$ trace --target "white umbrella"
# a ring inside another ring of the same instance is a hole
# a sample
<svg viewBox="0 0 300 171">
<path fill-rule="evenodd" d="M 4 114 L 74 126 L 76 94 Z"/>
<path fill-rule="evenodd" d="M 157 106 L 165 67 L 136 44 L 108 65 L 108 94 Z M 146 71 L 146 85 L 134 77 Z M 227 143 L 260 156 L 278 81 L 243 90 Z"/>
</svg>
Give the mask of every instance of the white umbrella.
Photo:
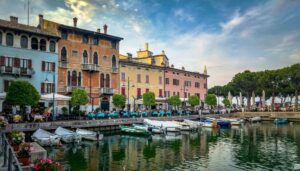
<svg viewBox="0 0 300 171">
<path fill-rule="evenodd" d="M 262 107 L 265 107 L 266 100 L 265 97 L 265 91 L 263 89 L 262 94 Z"/>
<path fill-rule="evenodd" d="M 232 103 L 232 98 L 233 98 L 230 91 L 228 93 L 228 99 L 230 102 L 231 105 Z"/>
<path fill-rule="evenodd" d="M 243 103 L 243 99 L 241 91 L 240 93 L 240 105 L 241 107 Z"/>
<path fill-rule="evenodd" d="M 59 100 L 64 101 L 68 101 L 72 98 L 71 97 L 58 94 L 57 95 L 55 92 L 54 97 L 56 101 Z M 52 100 L 53 100 L 53 93 L 49 93 L 51 94 L 45 94 L 41 96 L 41 100 L 47 100 L 45 101 Z"/>
</svg>

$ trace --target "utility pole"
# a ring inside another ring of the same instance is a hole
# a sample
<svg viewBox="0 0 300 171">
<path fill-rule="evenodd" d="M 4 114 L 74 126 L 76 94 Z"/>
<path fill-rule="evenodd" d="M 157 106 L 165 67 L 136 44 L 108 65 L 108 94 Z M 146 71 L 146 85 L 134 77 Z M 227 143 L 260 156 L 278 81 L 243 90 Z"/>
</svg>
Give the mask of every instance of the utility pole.
<svg viewBox="0 0 300 171">
<path fill-rule="evenodd" d="M 129 91 L 130 89 L 129 90 L 130 86 L 129 76 L 128 78 L 128 90 L 127 97 L 128 101 L 127 106 L 128 109 L 126 110 L 130 111 L 130 105 L 129 100 L 130 96 L 129 95 Z"/>
</svg>

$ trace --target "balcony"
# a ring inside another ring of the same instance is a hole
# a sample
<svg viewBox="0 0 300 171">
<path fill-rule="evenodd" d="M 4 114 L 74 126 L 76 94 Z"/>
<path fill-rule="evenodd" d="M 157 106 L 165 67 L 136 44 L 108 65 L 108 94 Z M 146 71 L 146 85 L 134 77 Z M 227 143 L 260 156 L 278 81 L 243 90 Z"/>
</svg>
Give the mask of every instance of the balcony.
<svg viewBox="0 0 300 171">
<path fill-rule="evenodd" d="M 118 73 L 119 71 L 117 67 L 113 67 L 112 69 L 112 73 Z"/>
<path fill-rule="evenodd" d="M 91 72 L 99 72 L 99 65 L 95 64 L 82 64 L 82 70 L 88 71 Z"/>
<path fill-rule="evenodd" d="M 34 71 L 32 69 L 28 68 L 20 68 L 20 75 L 23 76 L 27 76 L 31 77 L 34 73 Z"/>
<path fill-rule="evenodd" d="M 74 90 L 77 89 L 85 90 L 85 88 L 84 87 L 76 86 L 66 86 L 65 93 L 70 93 Z"/>
<path fill-rule="evenodd" d="M 68 68 L 68 62 L 66 61 L 59 61 L 59 67 L 62 68 Z"/>
<path fill-rule="evenodd" d="M 16 76 L 27 76 L 31 77 L 34 73 L 33 69 L 27 68 L 21 68 L 9 66 L 1 66 L 0 69 L 0 73 L 2 74 Z"/>
<path fill-rule="evenodd" d="M 103 95 L 113 95 L 114 93 L 114 89 L 112 88 L 103 87 L 105 88 L 100 88 L 100 93 Z"/>
</svg>

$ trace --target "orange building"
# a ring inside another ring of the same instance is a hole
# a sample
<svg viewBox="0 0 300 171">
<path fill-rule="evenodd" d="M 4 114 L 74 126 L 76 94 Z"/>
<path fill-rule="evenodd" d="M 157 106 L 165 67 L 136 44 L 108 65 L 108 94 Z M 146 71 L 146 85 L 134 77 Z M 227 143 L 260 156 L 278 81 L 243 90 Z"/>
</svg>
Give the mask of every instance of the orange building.
<svg viewBox="0 0 300 171">
<path fill-rule="evenodd" d="M 119 73 L 118 69 L 119 57 L 119 42 L 123 39 L 121 38 L 107 34 L 107 25 L 103 25 L 103 32 L 100 32 L 100 29 L 93 31 L 82 29 L 77 27 L 77 18 L 73 18 L 73 26 L 69 26 L 44 19 L 40 14 L 39 23 L 43 28 L 60 36 L 61 38 L 58 44 L 58 93 L 68 95 L 72 94 L 72 90 L 79 88 L 86 90 L 90 98 L 90 101 L 85 110 L 90 111 L 99 107 L 102 110 L 112 110 L 111 100 L 111 96 L 118 93 L 119 87 Z"/>
</svg>

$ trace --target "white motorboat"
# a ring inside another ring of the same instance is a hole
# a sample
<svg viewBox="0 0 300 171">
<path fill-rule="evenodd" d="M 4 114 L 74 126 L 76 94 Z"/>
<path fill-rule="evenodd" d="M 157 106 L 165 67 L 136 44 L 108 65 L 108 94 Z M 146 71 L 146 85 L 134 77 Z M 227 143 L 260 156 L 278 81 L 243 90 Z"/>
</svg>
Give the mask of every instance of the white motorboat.
<svg viewBox="0 0 300 171">
<path fill-rule="evenodd" d="M 34 141 L 41 145 L 42 146 L 46 146 L 59 145 L 60 141 L 61 138 L 58 136 L 42 129 L 39 129 L 35 131 L 31 137 L 32 137 L 33 141 Z"/>
<path fill-rule="evenodd" d="M 219 126 L 217 124 L 217 120 L 213 118 L 210 118 L 208 119 L 203 122 L 201 122 L 202 126 L 202 127 L 213 128 Z"/>
<path fill-rule="evenodd" d="M 180 130 L 183 131 L 190 131 L 195 129 L 198 127 L 195 127 L 192 125 L 185 122 L 172 121 L 172 122 L 181 126 Z"/>
<path fill-rule="evenodd" d="M 261 117 L 259 116 L 255 117 L 249 119 L 251 123 L 252 122 L 260 122 L 261 121 Z"/>
<path fill-rule="evenodd" d="M 198 127 L 202 125 L 202 123 L 198 121 L 188 120 L 190 119 L 184 119 L 184 123 L 185 121 L 187 123 Z"/>
<path fill-rule="evenodd" d="M 137 124 L 133 124 L 133 127 L 137 129 L 141 129 L 147 131 L 148 131 L 148 126 L 147 125 Z"/>
<path fill-rule="evenodd" d="M 55 134 L 59 136 L 60 137 L 62 138 L 60 139 L 66 143 L 76 142 L 80 142 L 81 140 L 81 136 L 75 132 L 72 131 L 61 127 L 59 127 L 55 130 Z"/>
<path fill-rule="evenodd" d="M 152 133 L 157 134 L 163 134 L 165 132 L 163 128 L 153 127 L 151 130 Z"/>
<path fill-rule="evenodd" d="M 152 127 L 159 128 L 163 129 L 168 132 L 176 132 L 180 131 L 181 127 L 181 125 L 179 125 L 171 121 L 161 121 L 146 119 L 144 119 L 144 123 L 147 125 L 151 126 Z"/>
<path fill-rule="evenodd" d="M 102 140 L 103 138 L 103 134 L 102 134 L 92 131 L 84 129 L 81 129 L 77 128 L 76 131 L 76 133 L 82 137 L 82 139 L 96 141 Z"/>
</svg>

